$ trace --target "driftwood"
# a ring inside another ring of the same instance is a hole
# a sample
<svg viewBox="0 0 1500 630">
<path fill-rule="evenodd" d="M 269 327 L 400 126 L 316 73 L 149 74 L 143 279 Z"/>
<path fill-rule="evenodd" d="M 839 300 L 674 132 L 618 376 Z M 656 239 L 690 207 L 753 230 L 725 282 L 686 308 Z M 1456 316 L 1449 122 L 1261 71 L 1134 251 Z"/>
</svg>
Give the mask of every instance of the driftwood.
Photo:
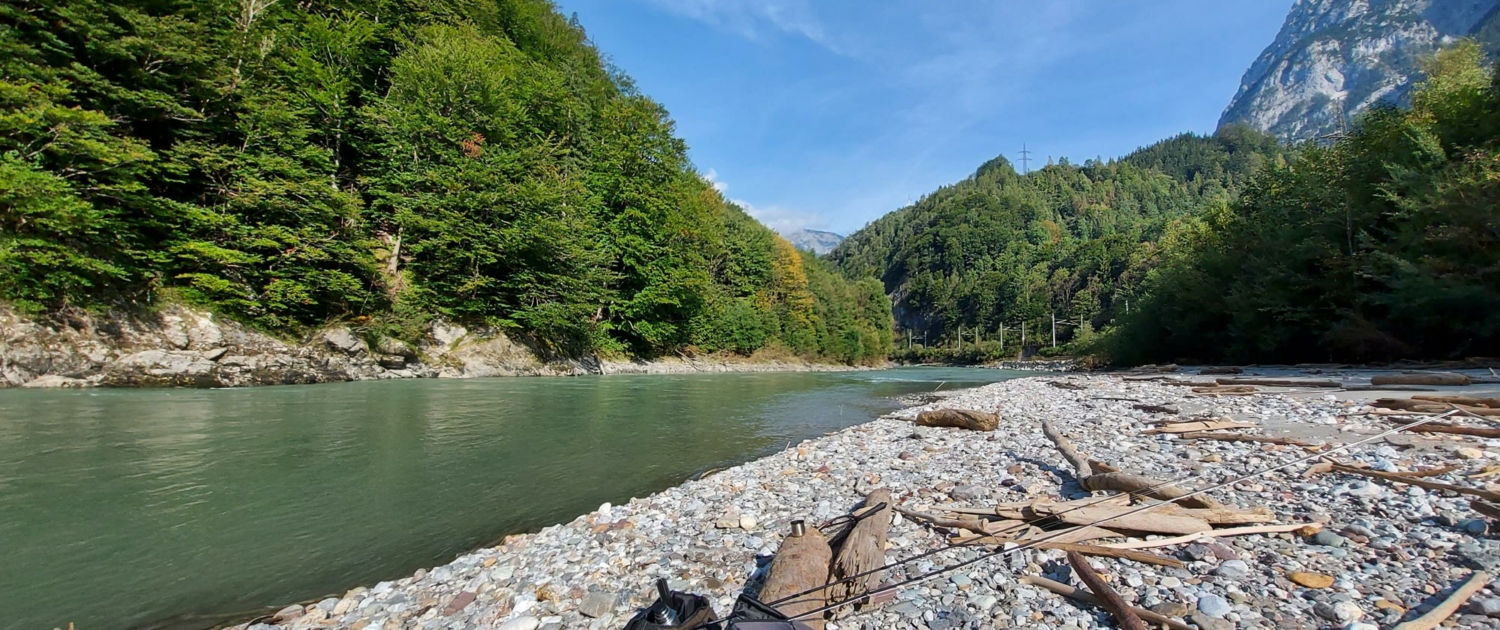
<svg viewBox="0 0 1500 630">
<path fill-rule="evenodd" d="M 1025 521 L 989 521 L 977 518 L 969 519 L 950 519 L 927 513 L 911 510 L 897 506 L 894 511 L 914 520 L 926 522 L 933 526 L 951 529 L 961 529 L 984 535 L 993 535 L 1026 526 Z"/>
<path fill-rule="evenodd" d="M 1254 386 L 1222 386 L 1214 384 L 1212 385 L 1194 387 L 1191 393 L 1198 394 L 1225 395 L 1240 395 L 1253 394 L 1259 392 Z"/>
<path fill-rule="evenodd" d="M 1265 436 L 1257 436 L 1235 433 L 1218 433 L 1194 432 L 1179 435 L 1177 439 L 1188 440 L 1209 440 L 1233 442 L 1245 442 L 1264 443 L 1303 447 L 1315 447 L 1320 445 L 1292 438 Z"/>
<path fill-rule="evenodd" d="M 1049 421 L 1044 421 L 1042 425 L 1044 435 L 1053 443 L 1063 456 L 1075 469 L 1077 478 L 1083 479 L 1093 475 L 1088 459 L 1080 453 L 1064 435 Z"/>
<path fill-rule="evenodd" d="M 1089 525 L 1065 530 L 1048 531 L 1035 528 L 1024 535 L 1017 538 L 1018 541 L 1023 543 L 1043 541 L 1048 544 L 1071 544 L 1082 543 L 1107 538 L 1119 538 L 1127 536 L 1118 531 L 1098 526 Z"/>
<path fill-rule="evenodd" d="M 1181 412 L 1175 408 L 1160 405 L 1144 404 L 1137 404 L 1132 406 L 1133 409 L 1143 411 L 1150 413 L 1157 413 L 1177 415 Z"/>
<path fill-rule="evenodd" d="M 1493 502 L 1500 502 L 1500 493 L 1487 490 L 1428 480 L 1412 476 L 1358 468 L 1340 463 L 1334 463 L 1334 471 L 1355 474 L 1420 487 L 1432 490 L 1447 490 L 1476 497 Z"/>
<path fill-rule="evenodd" d="M 1466 386 L 1471 384 L 1472 380 L 1466 375 L 1450 373 L 1430 372 L 1428 373 L 1408 373 L 1377 375 L 1371 378 L 1371 384 L 1377 386 L 1386 385 L 1452 386 Z"/>
<path fill-rule="evenodd" d="M 1471 427 L 1447 423 L 1432 422 L 1405 429 L 1409 432 L 1432 433 L 1453 434 L 1489 438 L 1500 438 L 1500 428 L 1490 427 Z M 1387 418 L 1388 422 L 1401 425 L 1410 423 L 1394 418 Z"/>
<path fill-rule="evenodd" d="M 1462 406 L 1482 408 L 1500 409 L 1500 398 L 1479 398 L 1464 396 L 1415 395 L 1410 398 L 1415 400 L 1446 404 L 1449 403 Z"/>
<path fill-rule="evenodd" d="M 1141 508 L 1103 505 L 1077 506 L 1058 509 L 1055 505 L 1039 504 L 1034 508 L 1038 513 L 1053 517 L 1065 523 L 1083 526 L 1096 524 L 1116 529 L 1163 534 L 1187 534 L 1210 531 L 1213 527 L 1206 521 L 1189 516 L 1162 511 L 1147 510 L 1137 512 Z"/>
<path fill-rule="evenodd" d="M 998 426 L 998 415 L 979 411 L 952 409 L 942 409 L 920 412 L 916 419 L 917 426 L 936 427 L 948 427 L 987 432 L 996 430 Z"/>
<path fill-rule="evenodd" d="M 1068 598 L 1091 603 L 1102 607 L 1103 605 L 1097 597 L 1087 591 L 1036 576 L 1024 576 L 1018 580 L 1022 583 L 1043 588 Z M 1132 607 L 1131 610 L 1141 619 L 1150 621 L 1155 624 L 1165 625 L 1172 630 L 1195 630 L 1195 628 L 1171 618 L 1148 610 Z"/>
<path fill-rule="evenodd" d="M 1394 630 L 1430 630 L 1438 626 L 1445 620 L 1452 615 L 1470 598 L 1488 584 L 1490 577 L 1485 571 L 1477 571 L 1458 587 L 1450 596 L 1440 603 L 1429 612 L 1415 619 L 1397 625 Z"/>
<path fill-rule="evenodd" d="M 1470 504 L 1472 509 L 1480 514 L 1494 518 L 1500 518 L 1500 505 L 1479 500 L 1471 500 Z"/>
<path fill-rule="evenodd" d="M 1300 523 L 1283 525 L 1267 525 L 1222 529 L 1165 539 L 1137 541 L 1100 545 L 1106 547 L 1116 549 L 1146 549 L 1194 542 L 1206 538 L 1213 538 L 1272 533 L 1282 533 L 1300 530 L 1306 528 L 1320 529 L 1321 525 L 1313 523 Z"/>
<path fill-rule="evenodd" d="M 1215 380 L 1219 386 L 1255 386 L 1293 388 L 1303 387 L 1308 388 L 1338 388 L 1343 385 L 1337 381 L 1327 380 L 1307 380 L 1285 379 L 1251 378 L 1221 378 Z"/>
<path fill-rule="evenodd" d="M 1439 413 L 1451 411 L 1456 409 L 1475 416 L 1490 417 L 1500 416 L 1500 409 L 1491 408 L 1486 406 L 1474 406 L 1452 402 L 1439 402 L 1415 397 L 1411 399 L 1383 398 L 1377 400 L 1371 405 L 1380 408 L 1416 413 Z"/>
<path fill-rule="evenodd" d="M 1143 431 L 1144 434 L 1167 434 L 1194 433 L 1227 429 L 1253 428 L 1258 426 L 1252 423 L 1247 423 L 1224 420 L 1217 421 L 1198 421 L 1169 424 Z"/>
<path fill-rule="evenodd" d="M 762 601 L 774 602 L 804 591 L 818 589 L 785 602 L 776 605 L 777 610 L 792 618 L 828 605 L 826 590 L 817 588 L 828 582 L 828 569 L 833 557 L 828 541 L 820 531 L 812 527 L 806 527 L 802 535 L 790 535 L 784 539 L 768 570 L 768 576 L 759 596 Z M 820 630 L 824 627 L 824 620 L 820 617 L 801 621 L 812 628 Z"/>
<path fill-rule="evenodd" d="M 1176 503 L 1185 507 L 1212 509 L 1223 508 L 1221 504 L 1209 497 L 1200 495 L 1184 498 L 1191 493 L 1172 485 L 1164 485 L 1159 481 L 1143 476 L 1117 472 L 1092 475 L 1080 481 L 1080 485 L 1085 489 L 1092 491 L 1112 491 L 1144 496 L 1161 500 L 1182 499 Z"/>
<path fill-rule="evenodd" d="M 1076 574 L 1080 579 L 1098 599 L 1103 607 L 1115 617 L 1118 627 L 1124 630 L 1147 630 L 1140 617 L 1134 613 L 1130 606 L 1099 576 L 1082 555 L 1075 551 L 1067 551 L 1067 557 Z"/>
<path fill-rule="evenodd" d="M 1052 386 L 1060 389 L 1077 391 L 1086 390 L 1089 388 L 1085 385 L 1064 381 L 1048 381 L 1047 383 Z"/>
<path fill-rule="evenodd" d="M 862 509 L 855 512 L 856 517 L 861 517 L 842 538 L 832 564 L 831 581 L 836 581 L 877 568 L 885 563 L 885 546 L 893 503 L 890 492 L 884 489 L 876 489 L 867 495 Z M 862 597 L 879 584 L 882 574 L 878 572 L 854 580 L 833 585 L 829 590 L 829 600 L 833 603 L 850 601 Z M 877 512 L 869 515 L 867 511 L 882 503 L 886 505 Z"/>
<path fill-rule="evenodd" d="M 1200 370 L 1199 375 L 1237 375 L 1242 373 L 1243 369 L 1239 367 L 1229 366 L 1222 366 L 1220 367 L 1206 367 Z"/>
</svg>

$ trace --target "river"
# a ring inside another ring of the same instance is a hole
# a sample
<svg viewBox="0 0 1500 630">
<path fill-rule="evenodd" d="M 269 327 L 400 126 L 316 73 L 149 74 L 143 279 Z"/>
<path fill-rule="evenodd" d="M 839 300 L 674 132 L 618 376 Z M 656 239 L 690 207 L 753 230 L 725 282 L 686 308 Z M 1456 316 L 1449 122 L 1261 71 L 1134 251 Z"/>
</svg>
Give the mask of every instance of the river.
<svg viewBox="0 0 1500 630">
<path fill-rule="evenodd" d="M 0 390 L 0 628 L 45 629 L 76 623 L 79 630 L 193 629 L 248 616 L 267 607 L 328 595 L 446 562 L 457 554 L 511 534 L 567 521 L 606 502 L 621 503 L 680 483 L 697 473 L 763 456 L 795 442 L 872 419 L 896 407 L 893 396 L 1007 380 L 1021 373 L 973 368 L 903 368 L 869 372 L 679 375 L 391 381 L 221 390 Z"/>
</svg>

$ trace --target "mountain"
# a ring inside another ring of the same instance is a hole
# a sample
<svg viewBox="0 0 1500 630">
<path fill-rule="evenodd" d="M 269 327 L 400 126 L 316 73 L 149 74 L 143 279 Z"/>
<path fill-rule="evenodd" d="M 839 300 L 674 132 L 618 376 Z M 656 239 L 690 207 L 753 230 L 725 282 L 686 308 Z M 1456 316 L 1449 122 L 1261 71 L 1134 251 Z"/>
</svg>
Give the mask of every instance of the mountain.
<svg viewBox="0 0 1500 630">
<path fill-rule="evenodd" d="M 1283 150 L 1272 137 L 1241 127 L 1229 127 L 1214 136 L 1183 135 L 1163 141 L 1118 160 L 1073 165 L 1065 161 L 1021 176 L 1003 156 L 982 164 L 971 177 L 928 194 L 914 204 L 891 212 L 851 235 L 827 257 L 849 276 L 880 278 L 892 300 L 898 327 L 935 342 L 964 329 L 966 336 L 976 329 L 991 340 L 1004 328 L 1013 332 L 1025 325 L 1034 337 L 1057 316 L 1060 343 L 1102 329 L 1123 312 L 1149 268 L 1156 242 L 1174 220 L 1231 200 L 1261 165 L 1280 161 Z"/>
<path fill-rule="evenodd" d="M 821 255 L 827 254 L 843 242 L 845 237 L 831 232 L 806 229 L 798 229 L 781 235 L 799 250 L 811 251 L 816 254 Z"/>
<path fill-rule="evenodd" d="M 1340 130 L 1344 122 L 1377 103 L 1404 103 L 1418 75 L 1422 60 L 1442 46 L 1464 37 L 1475 37 L 1492 52 L 1500 48 L 1500 0 L 1296 0 L 1279 34 L 1245 73 L 1239 90 L 1220 119 L 1220 127 L 1243 123 L 1287 141 L 1305 141 Z"/>
</svg>

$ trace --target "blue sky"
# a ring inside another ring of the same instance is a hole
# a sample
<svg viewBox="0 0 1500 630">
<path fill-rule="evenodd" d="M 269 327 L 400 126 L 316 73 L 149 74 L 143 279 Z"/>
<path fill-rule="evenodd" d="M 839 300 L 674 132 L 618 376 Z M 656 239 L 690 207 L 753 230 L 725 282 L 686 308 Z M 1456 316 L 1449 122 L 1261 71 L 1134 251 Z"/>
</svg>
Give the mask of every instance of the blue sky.
<svg viewBox="0 0 1500 630">
<path fill-rule="evenodd" d="M 1032 151 L 1033 167 L 1064 156 L 1075 161 L 1115 157 L 1183 131 L 1211 132 L 1249 65 L 1275 35 L 1294 0 L 557 0 L 563 13 L 574 12 L 599 48 L 636 80 L 641 90 L 668 108 L 697 168 L 764 223 L 779 230 L 807 227 L 846 234 L 938 187 L 967 177 L 983 162 L 1001 153 L 1017 162 L 1023 142 Z"/>
</svg>

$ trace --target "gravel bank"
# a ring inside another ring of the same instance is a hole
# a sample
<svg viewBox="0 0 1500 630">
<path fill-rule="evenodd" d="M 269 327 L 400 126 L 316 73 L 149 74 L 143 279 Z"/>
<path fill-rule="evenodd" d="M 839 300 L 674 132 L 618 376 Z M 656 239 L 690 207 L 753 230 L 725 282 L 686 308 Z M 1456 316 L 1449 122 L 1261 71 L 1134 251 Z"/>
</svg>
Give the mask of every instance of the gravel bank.
<svg viewBox="0 0 1500 630">
<path fill-rule="evenodd" d="M 1226 416 L 1259 424 L 1261 433 L 1347 443 L 1385 430 L 1385 419 L 1361 414 L 1367 393 L 1331 394 L 1322 391 L 1194 398 L 1186 387 L 1103 376 L 1069 376 L 1020 379 L 960 392 L 653 495 L 593 513 L 459 557 L 451 563 L 303 607 L 293 606 L 247 629 L 374 628 L 615 629 L 652 598 L 650 587 L 658 576 L 673 580 L 674 587 L 704 594 L 724 613 L 758 567 L 757 557 L 773 554 L 790 520 L 820 522 L 846 512 L 870 488 L 886 486 L 901 504 L 982 506 L 1046 496 L 1081 497 L 1066 463 L 1040 433 L 1039 422 L 1050 418 L 1090 457 L 1161 478 L 1190 478 L 1203 485 L 1307 454 L 1296 447 L 1208 441 L 1186 442 L 1167 435 L 1141 435 L 1148 421 L 1167 417 L 1131 408 L 1136 402 L 1177 407 L 1184 416 Z M 1187 562 L 1186 568 L 1172 569 L 1101 558 L 1092 559 L 1128 600 L 1207 628 L 1344 628 L 1369 630 L 1422 614 L 1499 549 L 1465 499 L 1415 488 L 1378 484 L 1343 474 L 1302 475 L 1305 464 L 1214 493 L 1223 503 L 1271 508 L 1286 522 L 1327 523 L 1319 536 L 1255 535 L 1158 549 Z M 1114 625 L 1101 611 L 1016 582 L 1019 575 L 1039 575 L 1077 585 L 1059 551 L 1025 551 L 981 562 L 937 581 L 899 591 L 894 602 L 829 623 L 829 628 L 1040 628 L 1070 630 Z M 1339 459 L 1389 470 L 1460 464 L 1459 471 L 1430 479 L 1477 486 L 1496 478 L 1468 479 L 1500 458 L 1500 442 L 1399 436 L 1357 448 Z M 924 408 L 1000 409 L 1001 429 L 990 434 L 916 427 L 908 421 Z M 894 560 L 946 545 L 942 535 L 906 520 L 896 519 L 887 556 Z M 1500 586 L 1483 590 L 1451 621 L 1461 627 L 1492 627 L 1500 613 Z M 976 556 L 976 550 L 958 548 L 907 569 L 913 574 Z M 1329 588 L 1306 588 L 1289 579 L 1294 571 L 1332 577 Z M 1057 379 L 1086 385 L 1077 391 L 1050 386 Z"/>
</svg>

